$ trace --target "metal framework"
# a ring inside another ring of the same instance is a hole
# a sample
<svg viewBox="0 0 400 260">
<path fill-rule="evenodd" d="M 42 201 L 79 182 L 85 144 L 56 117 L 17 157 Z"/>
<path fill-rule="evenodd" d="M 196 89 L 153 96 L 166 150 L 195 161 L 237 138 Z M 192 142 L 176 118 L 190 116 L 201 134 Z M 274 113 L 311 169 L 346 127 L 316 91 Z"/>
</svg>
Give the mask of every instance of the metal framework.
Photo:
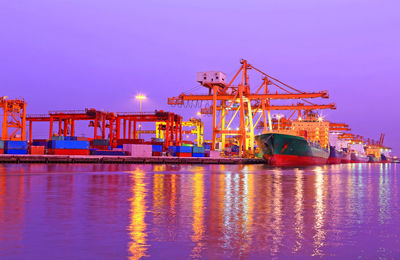
<svg viewBox="0 0 400 260">
<path fill-rule="evenodd" d="M 168 98 L 168 105 L 182 106 L 190 102 L 208 101 L 212 101 L 212 106 L 201 109 L 201 113 L 212 115 L 212 150 L 216 149 L 217 138 L 220 138 L 223 148 L 225 145 L 226 136 L 237 136 L 239 140 L 239 154 L 242 155 L 254 152 L 254 130 L 260 122 L 268 122 L 268 128 L 266 123 L 263 124 L 264 131 L 273 131 L 271 114 L 271 110 L 293 110 L 292 117 L 297 110 L 299 118 L 301 115 L 301 111 L 305 111 L 315 109 L 335 109 L 335 104 L 321 105 L 317 105 L 305 100 L 312 98 L 329 98 L 327 91 L 308 93 L 296 89 L 268 75 L 250 64 L 245 60 L 241 60 L 241 66 L 234 76 L 228 84 L 221 82 L 201 82 L 202 86 L 208 88 L 208 95 L 193 95 L 182 94 L 177 97 Z M 263 78 L 262 83 L 255 92 L 251 91 L 249 77 L 249 70 L 253 70 L 262 75 Z M 290 99 L 299 99 L 309 104 L 299 103 L 296 105 L 271 105 L 271 100 L 288 100 Z M 239 118 L 239 127 L 236 129 L 231 129 L 231 125 L 236 116 Z M 276 87 L 281 93 L 276 90 L 275 93 L 271 92 L 270 86 Z M 237 85 L 233 85 L 234 81 L 239 81 Z M 256 119 L 257 113 L 261 114 Z"/>
<path fill-rule="evenodd" d="M 137 124 L 141 122 L 162 122 L 166 124 L 165 133 L 165 139 L 164 146 L 165 150 L 169 145 L 179 145 L 182 139 L 182 117 L 173 113 L 161 111 L 136 113 L 132 112 L 121 112 L 117 113 L 101 111 L 94 109 L 87 109 L 83 110 L 51 111 L 47 114 L 33 115 L 28 115 L 26 119 L 29 123 L 29 141 L 32 142 L 33 122 L 50 122 L 49 135 L 49 139 L 54 135 L 53 128 L 53 123 L 58 122 L 58 136 L 75 136 L 75 122 L 79 120 L 85 120 L 89 121 L 89 127 L 94 127 L 93 139 L 104 139 L 109 138 L 111 146 L 115 147 L 120 139 L 138 139 L 138 133 Z"/>
<path fill-rule="evenodd" d="M 1 140 L 16 140 L 25 141 L 26 137 L 26 102 L 22 99 L 18 99 L 8 100 L 6 96 L 2 96 L 4 97 L 0 97 L 0 106 L 3 111 L 2 133 Z"/>
</svg>

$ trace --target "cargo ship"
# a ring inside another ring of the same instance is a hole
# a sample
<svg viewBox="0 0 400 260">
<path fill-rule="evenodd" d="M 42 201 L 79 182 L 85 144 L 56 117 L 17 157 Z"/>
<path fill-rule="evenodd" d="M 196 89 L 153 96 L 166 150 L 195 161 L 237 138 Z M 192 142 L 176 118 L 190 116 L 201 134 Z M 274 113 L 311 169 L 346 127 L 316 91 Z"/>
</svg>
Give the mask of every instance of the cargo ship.
<svg viewBox="0 0 400 260">
<path fill-rule="evenodd" d="M 278 166 L 302 166 L 326 164 L 329 156 L 329 149 L 324 149 L 317 143 L 307 141 L 304 137 L 300 136 L 277 133 L 267 133 L 256 136 L 256 140 L 263 154 L 263 157 L 269 165 Z"/>
<path fill-rule="evenodd" d="M 351 163 L 351 152 L 347 149 L 349 148 L 342 148 L 343 152 L 343 157 L 342 155 L 341 163 Z"/>
<path fill-rule="evenodd" d="M 330 146 L 330 152 L 329 157 L 327 161 L 328 164 L 338 164 L 342 163 L 342 159 L 344 155 L 343 151 L 337 150 L 336 150 L 335 146 Z"/>
</svg>

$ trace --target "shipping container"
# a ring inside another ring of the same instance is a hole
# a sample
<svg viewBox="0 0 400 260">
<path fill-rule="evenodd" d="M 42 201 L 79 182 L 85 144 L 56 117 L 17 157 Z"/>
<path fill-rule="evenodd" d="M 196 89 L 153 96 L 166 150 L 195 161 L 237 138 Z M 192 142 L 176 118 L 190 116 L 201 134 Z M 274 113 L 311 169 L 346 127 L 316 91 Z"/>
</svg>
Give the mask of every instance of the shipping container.
<svg viewBox="0 0 400 260">
<path fill-rule="evenodd" d="M 4 149 L 4 141 L 1 141 L 0 139 L 0 149 Z"/>
<path fill-rule="evenodd" d="M 192 153 L 192 147 L 188 146 L 177 146 L 177 152 L 180 153 Z"/>
<path fill-rule="evenodd" d="M 64 140 L 64 136 L 53 136 L 52 135 L 51 140 Z"/>
<path fill-rule="evenodd" d="M 25 141 L 4 141 L 4 149 L 25 149 L 26 151 L 27 147 L 27 142 Z"/>
<path fill-rule="evenodd" d="M 152 155 L 152 147 L 151 145 L 141 144 L 124 144 L 123 146 L 123 150 L 129 153 L 129 155 L 133 156 L 134 157 L 151 157 Z"/>
<path fill-rule="evenodd" d="M 105 145 L 103 146 L 97 145 L 93 146 L 90 147 L 98 150 L 111 150 L 111 146 Z"/>
<path fill-rule="evenodd" d="M 205 154 L 203 153 L 194 153 L 193 152 L 192 157 L 205 157 Z"/>
<path fill-rule="evenodd" d="M 42 146 L 47 147 L 48 145 L 48 140 L 44 139 L 35 139 L 32 141 L 32 145 L 35 146 Z"/>
<path fill-rule="evenodd" d="M 117 139 L 117 145 L 130 144 L 143 144 L 144 140 L 142 139 Z"/>
<path fill-rule="evenodd" d="M 64 140 L 69 141 L 76 141 L 77 139 L 77 137 L 75 136 L 66 136 L 65 135 Z"/>
<path fill-rule="evenodd" d="M 152 155 L 153 156 L 162 156 L 162 152 L 154 152 L 153 150 Z"/>
<path fill-rule="evenodd" d="M 177 155 L 179 157 L 192 157 L 192 153 L 188 153 L 178 152 Z"/>
<path fill-rule="evenodd" d="M 45 153 L 45 147 L 43 146 L 30 146 L 29 151 L 30 155 L 31 154 L 41 155 Z"/>
<path fill-rule="evenodd" d="M 4 154 L 4 149 L 0 149 L 0 154 Z"/>
<path fill-rule="evenodd" d="M 50 140 L 48 148 L 51 149 L 89 149 L 89 142 L 87 141 L 73 141 L 55 140 Z"/>
<path fill-rule="evenodd" d="M 5 149 L 4 152 L 6 154 L 28 154 L 28 150 L 26 149 Z"/>
<path fill-rule="evenodd" d="M 204 147 L 202 147 L 194 146 L 193 149 L 193 153 L 204 153 L 205 151 Z"/>
<path fill-rule="evenodd" d="M 93 142 L 93 146 L 109 146 L 110 144 L 110 140 L 108 139 L 93 139 L 92 142 Z"/>
<path fill-rule="evenodd" d="M 49 154 L 52 155 L 89 155 L 90 153 L 89 149 L 49 149 Z"/>
<path fill-rule="evenodd" d="M 163 150 L 163 146 L 161 145 L 152 145 L 152 151 L 155 152 L 162 152 Z"/>
<path fill-rule="evenodd" d="M 98 155 L 115 156 L 124 156 L 127 154 L 123 151 L 107 150 L 96 150 L 95 152 L 94 150 L 94 155 Z"/>
</svg>

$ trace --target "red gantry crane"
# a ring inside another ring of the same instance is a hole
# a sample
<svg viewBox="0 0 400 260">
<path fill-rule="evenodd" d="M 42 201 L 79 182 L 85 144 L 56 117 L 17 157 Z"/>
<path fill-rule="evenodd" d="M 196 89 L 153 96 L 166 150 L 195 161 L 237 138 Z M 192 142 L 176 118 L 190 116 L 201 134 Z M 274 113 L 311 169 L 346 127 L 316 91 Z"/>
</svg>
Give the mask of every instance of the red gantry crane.
<svg viewBox="0 0 400 260">
<path fill-rule="evenodd" d="M 211 102 L 211 106 L 202 109 L 201 113 L 208 114 L 212 114 L 212 150 L 216 149 L 217 138 L 220 137 L 223 148 L 225 145 L 225 138 L 229 135 L 235 135 L 239 137 L 239 154 L 244 155 L 246 151 L 251 153 L 254 149 L 254 130 L 262 118 L 264 122 L 268 122 L 268 126 L 264 123 L 264 131 L 273 131 L 271 114 L 271 110 L 293 110 L 292 117 L 296 110 L 301 118 L 301 111 L 306 111 L 318 109 L 336 109 L 335 104 L 319 105 L 312 103 L 305 99 L 318 98 L 329 98 L 327 91 L 313 92 L 305 92 L 294 88 L 267 74 L 250 64 L 245 60 L 241 60 L 241 66 L 232 79 L 227 83 L 226 77 L 224 73 L 214 71 L 197 73 L 197 80 L 204 88 L 208 89 L 208 94 L 198 95 L 190 94 L 182 94 L 177 97 L 168 98 L 168 104 L 178 106 L 188 105 L 189 103 L 202 105 L 202 102 L 208 103 Z M 262 75 L 262 84 L 254 91 L 250 88 L 249 71 L 252 70 Z M 300 103 L 288 105 L 272 105 L 271 100 L 288 100 L 293 99 L 301 100 L 306 103 Z M 235 129 L 231 127 L 232 123 L 238 116 L 239 127 Z M 273 86 L 276 90 L 274 91 L 270 90 Z M 258 119 L 255 117 L 260 113 Z"/>
<path fill-rule="evenodd" d="M 25 100 L 21 99 L 7 99 L 7 95 L 0 98 L 0 106 L 3 111 L 2 133 L 1 140 L 16 140 L 25 141 L 26 137 L 26 104 Z"/>
</svg>

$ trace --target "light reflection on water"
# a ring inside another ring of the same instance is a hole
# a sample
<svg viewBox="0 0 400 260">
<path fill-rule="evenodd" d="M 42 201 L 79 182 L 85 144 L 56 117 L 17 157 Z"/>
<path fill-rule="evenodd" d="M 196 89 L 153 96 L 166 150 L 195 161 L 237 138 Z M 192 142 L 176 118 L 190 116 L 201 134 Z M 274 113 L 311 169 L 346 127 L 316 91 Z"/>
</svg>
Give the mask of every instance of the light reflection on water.
<svg viewBox="0 0 400 260">
<path fill-rule="evenodd" d="M 325 256 L 383 258 L 400 258 L 400 235 L 399 187 L 396 164 L 354 164 L 292 169 L 269 168 L 261 165 L 233 166 L 220 165 L 202 166 L 172 165 L 32 165 L 0 165 L 0 258 L 9 259 L 45 258 L 52 259 L 95 259 L 120 258 L 139 259 L 145 257 L 168 259 L 175 258 L 253 258 L 300 256 Z"/>
</svg>

